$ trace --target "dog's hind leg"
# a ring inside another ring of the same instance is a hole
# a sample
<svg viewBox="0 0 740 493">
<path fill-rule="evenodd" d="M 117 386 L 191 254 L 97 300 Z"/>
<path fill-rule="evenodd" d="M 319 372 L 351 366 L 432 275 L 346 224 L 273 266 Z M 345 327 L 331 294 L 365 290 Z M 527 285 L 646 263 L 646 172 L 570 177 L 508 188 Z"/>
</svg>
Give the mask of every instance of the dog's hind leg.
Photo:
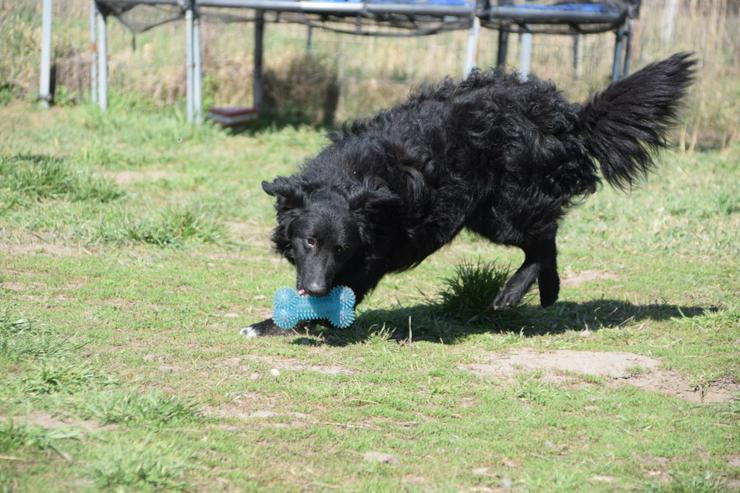
<svg viewBox="0 0 740 493">
<path fill-rule="evenodd" d="M 493 307 L 498 310 L 508 308 L 518 304 L 537 279 L 539 283 L 541 304 L 544 308 L 554 303 L 558 296 L 559 290 L 559 280 L 557 272 L 555 238 L 530 243 L 523 248 L 525 255 L 525 259 L 522 265 L 506 283 L 494 300 Z"/>
<path fill-rule="evenodd" d="M 560 286 L 560 282 L 557 267 L 557 263 L 556 259 L 557 255 L 555 240 L 551 240 L 551 246 L 545 254 L 540 260 L 540 271 L 538 277 L 539 298 L 542 307 L 547 307 L 553 304 L 558 298 Z"/>
</svg>

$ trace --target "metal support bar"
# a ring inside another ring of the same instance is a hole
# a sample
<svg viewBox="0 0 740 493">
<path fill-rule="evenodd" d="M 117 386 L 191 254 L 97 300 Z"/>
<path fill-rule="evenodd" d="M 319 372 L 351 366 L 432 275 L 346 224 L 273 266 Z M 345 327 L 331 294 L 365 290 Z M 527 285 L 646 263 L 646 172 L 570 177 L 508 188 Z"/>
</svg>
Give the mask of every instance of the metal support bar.
<svg viewBox="0 0 740 493">
<path fill-rule="evenodd" d="M 265 26 L 264 17 L 264 11 L 257 10 L 254 28 L 254 58 L 253 81 L 253 106 L 258 112 L 261 110 L 263 90 L 262 80 L 263 64 L 263 52 L 264 30 Z"/>
<path fill-rule="evenodd" d="M 313 26 L 309 25 L 307 28 L 306 47 L 306 54 L 310 54 L 312 46 L 313 36 Z"/>
<path fill-rule="evenodd" d="M 612 81 L 617 81 L 621 77 L 622 61 L 622 54 L 624 42 L 624 25 L 622 25 L 615 31 L 615 40 L 614 55 L 612 71 Z"/>
<path fill-rule="evenodd" d="M 478 47 L 479 43 L 481 26 L 480 19 L 476 16 L 474 16 L 468 34 L 466 56 L 464 70 L 464 77 L 467 77 L 470 73 L 478 64 Z"/>
<path fill-rule="evenodd" d="M 96 15 L 97 21 L 97 44 L 96 42 L 98 69 L 97 67 L 98 77 L 98 105 L 102 111 L 106 111 L 108 106 L 108 85 L 107 54 L 107 34 L 106 17 L 98 10 Z"/>
<path fill-rule="evenodd" d="M 192 8 L 188 8 L 185 13 L 186 39 L 186 104 L 187 122 L 193 122 L 194 97 L 193 80 L 193 13 Z"/>
<path fill-rule="evenodd" d="M 41 53 L 40 74 L 39 99 L 43 108 L 48 108 L 52 98 L 50 93 L 51 77 L 51 46 L 52 24 L 52 0 L 43 0 L 42 27 Z"/>
<path fill-rule="evenodd" d="M 520 52 L 519 73 L 521 80 L 527 80 L 531 65 L 532 45 L 532 32 L 523 32 L 520 36 L 520 40 L 521 44 L 520 48 Z"/>
<path fill-rule="evenodd" d="M 576 79 L 580 79 L 583 74 L 583 65 L 584 51 L 583 47 L 584 39 L 582 34 L 577 34 L 573 36 L 573 66 Z"/>
<path fill-rule="evenodd" d="M 90 52 L 91 56 L 90 67 L 90 89 L 91 99 L 93 103 L 97 103 L 98 98 L 97 89 L 97 64 L 96 31 L 96 25 L 97 7 L 95 1 L 91 0 L 90 3 L 90 20 L 89 18 L 90 26 Z"/>
<path fill-rule="evenodd" d="M 624 62 L 622 72 L 622 77 L 629 75 L 630 71 L 630 65 L 632 53 L 632 46 L 633 22 L 631 18 L 628 18 L 626 22 L 625 39 L 625 47 Z"/>
<path fill-rule="evenodd" d="M 506 65 L 507 61 L 508 45 L 509 32 L 503 28 L 499 30 L 498 40 L 497 61 L 496 66 L 500 69 L 504 69 Z"/>
<path fill-rule="evenodd" d="M 193 92 L 194 96 L 193 100 L 194 106 L 193 110 L 194 114 L 194 121 L 198 124 L 203 123 L 202 94 L 202 72 L 201 49 L 200 22 L 199 14 L 195 10 L 193 22 Z"/>
</svg>

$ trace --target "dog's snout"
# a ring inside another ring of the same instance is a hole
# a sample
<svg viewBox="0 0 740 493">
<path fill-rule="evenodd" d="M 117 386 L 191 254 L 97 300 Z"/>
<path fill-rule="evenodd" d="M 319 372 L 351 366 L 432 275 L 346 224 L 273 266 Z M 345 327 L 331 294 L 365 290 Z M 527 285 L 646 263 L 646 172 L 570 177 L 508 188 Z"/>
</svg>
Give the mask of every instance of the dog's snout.
<svg viewBox="0 0 740 493">
<path fill-rule="evenodd" d="M 306 287 L 306 291 L 312 296 L 322 296 L 326 294 L 328 290 L 326 285 L 318 282 L 310 282 Z"/>
</svg>

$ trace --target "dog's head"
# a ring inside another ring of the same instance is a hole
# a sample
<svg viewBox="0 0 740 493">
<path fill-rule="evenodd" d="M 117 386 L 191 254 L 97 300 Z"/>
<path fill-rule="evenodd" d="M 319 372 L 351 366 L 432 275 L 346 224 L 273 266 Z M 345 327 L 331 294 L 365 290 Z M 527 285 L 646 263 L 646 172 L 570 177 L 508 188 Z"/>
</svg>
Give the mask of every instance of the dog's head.
<svg viewBox="0 0 740 493">
<path fill-rule="evenodd" d="M 333 186 L 310 184 L 296 177 L 278 177 L 272 182 L 263 182 L 262 187 L 266 193 L 276 198 L 278 224 L 273 233 L 272 238 L 277 250 L 296 267 L 296 286 L 299 292 L 317 296 L 325 295 L 335 284 L 338 278 L 349 278 L 353 273 L 348 271 L 363 265 L 368 253 L 372 251 L 373 233 L 384 212 L 398 200 L 386 188 L 374 187 L 363 184 L 345 188 Z"/>
</svg>

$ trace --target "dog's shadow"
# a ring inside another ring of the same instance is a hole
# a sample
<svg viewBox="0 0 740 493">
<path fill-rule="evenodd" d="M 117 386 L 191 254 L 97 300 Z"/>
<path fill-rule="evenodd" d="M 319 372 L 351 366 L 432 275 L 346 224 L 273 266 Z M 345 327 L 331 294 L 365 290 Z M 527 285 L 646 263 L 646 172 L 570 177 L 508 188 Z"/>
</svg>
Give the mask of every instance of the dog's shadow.
<svg viewBox="0 0 740 493">
<path fill-rule="evenodd" d="M 294 344 L 343 346 L 365 341 L 374 336 L 388 337 L 400 341 L 429 341 L 447 344 L 454 344 L 469 335 L 483 333 L 504 333 L 513 332 L 527 337 L 546 334 L 556 334 L 568 331 L 595 331 L 606 328 L 616 328 L 644 320 L 660 321 L 675 318 L 691 318 L 718 311 L 717 307 L 680 306 L 669 304 L 635 304 L 619 300 L 602 299 L 583 302 L 562 301 L 546 309 L 530 305 L 521 306 L 511 310 L 490 313 L 466 319 L 442 311 L 439 305 L 426 304 L 388 309 L 372 309 L 361 313 L 350 329 L 316 328 L 305 336 L 296 338 Z"/>
</svg>

